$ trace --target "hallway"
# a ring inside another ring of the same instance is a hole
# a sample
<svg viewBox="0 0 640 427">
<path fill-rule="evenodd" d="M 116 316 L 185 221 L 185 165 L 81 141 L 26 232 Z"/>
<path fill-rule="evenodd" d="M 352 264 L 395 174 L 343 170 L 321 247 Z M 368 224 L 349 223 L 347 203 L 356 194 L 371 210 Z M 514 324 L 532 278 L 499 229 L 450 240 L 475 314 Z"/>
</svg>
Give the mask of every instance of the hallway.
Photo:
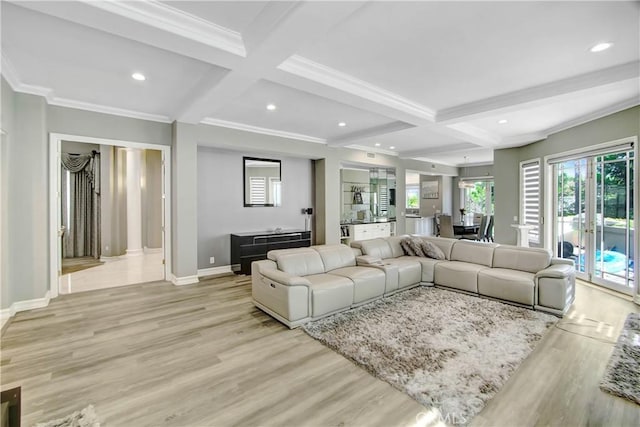
<svg viewBox="0 0 640 427">
<path fill-rule="evenodd" d="M 164 280 L 163 252 L 149 253 L 140 256 L 124 256 L 109 260 L 98 266 L 60 276 L 59 294 L 67 294 L 100 289 L 104 289 L 148 282 Z"/>
</svg>

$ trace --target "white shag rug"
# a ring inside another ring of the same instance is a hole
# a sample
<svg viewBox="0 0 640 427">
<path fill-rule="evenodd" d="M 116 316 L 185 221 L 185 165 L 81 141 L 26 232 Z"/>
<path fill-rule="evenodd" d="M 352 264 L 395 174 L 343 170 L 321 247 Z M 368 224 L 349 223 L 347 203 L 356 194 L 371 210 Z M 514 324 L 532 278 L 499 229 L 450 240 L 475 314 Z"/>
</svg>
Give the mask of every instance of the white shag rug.
<svg viewBox="0 0 640 427">
<path fill-rule="evenodd" d="M 94 405 L 90 405 L 80 411 L 76 411 L 65 417 L 42 423 L 37 423 L 34 427 L 101 427 L 93 406 Z"/>
<path fill-rule="evenodd" d="M 625 321 L 625 324 L 616 344 L 602 380 L 600 384 L 601 389 L 613 394 L 627 399 L 637 404 L 640 404 L 640 313 L 630 313 Z"/>
<path fill-rule="evenodd" d="M 540 340 L 547 329 L 558 320 L 555 316 L 482 298 L 436 288 L 418 287 L 305 325 L 304 330 L 310 335 L 427 407 L 439 409 L 440 417 L 448 424 L 467 424 L 498 391 Z"/>
</svg>

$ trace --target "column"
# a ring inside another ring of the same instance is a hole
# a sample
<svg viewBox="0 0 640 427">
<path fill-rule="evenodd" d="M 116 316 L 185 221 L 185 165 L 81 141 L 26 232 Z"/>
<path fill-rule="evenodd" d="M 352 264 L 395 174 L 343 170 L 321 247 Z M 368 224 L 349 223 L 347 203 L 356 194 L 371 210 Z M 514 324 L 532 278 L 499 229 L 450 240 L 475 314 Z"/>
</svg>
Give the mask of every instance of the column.
<svg viewBox="0 0 640 427">
<path fill-rule="evenodd" d="M 127 211 L 127 245 L 126 254 L 129 256 L 137 256 L 143 254 L 142 243 L 142 225 L 141 202 L 141 166 L 142 150 L 134 148 L 127 148 L 126 153 Z"/>
</svg>

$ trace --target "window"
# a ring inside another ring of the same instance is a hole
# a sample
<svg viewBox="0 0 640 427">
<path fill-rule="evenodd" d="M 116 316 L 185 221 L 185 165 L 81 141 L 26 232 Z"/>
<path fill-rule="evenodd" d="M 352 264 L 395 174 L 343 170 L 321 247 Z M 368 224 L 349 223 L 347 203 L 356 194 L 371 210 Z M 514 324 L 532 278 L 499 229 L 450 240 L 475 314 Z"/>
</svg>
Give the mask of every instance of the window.
<svg viewBox="0 0 640 427">
<path fill-rule="evenodd" d="M 540 244 L 540 161 L 536 159 L 527 161 L 520 163 L 520 223 L 533 226 L 529 233 L 529 243 Z"/>
<path fill-rule="evenodd" d="M 281 206 L 281 180 L 278 178 L 270 177 L 269 180 L 270 187 L 269 196 L 269 203 L 275 206 Z"/>
<path fill-rule="evenodd" d="M 250 177 L 250 190 L 249 195 L 251 204 L 266 204 L 266 198 L 265 177 Z"/>
<path fill-rule="evenodd" d="M 413 209 L 419 209 L 420 205 L 419 200 L 420 202 L 419 195 L 420 193 L 418 185 L 407 185 L 406 190 L 406 208 Z"/>
<path fill-rule="evenodd" d="M 463 197 L 464 201 L 462 206 L 464 207 L 467 213 L 480 213 L 486 215 L 492 215 L 494 212 L 494 181 L 491 180 L 464 179 L 460 181 L 460 187 L 464 190 Z"/>
</svg>

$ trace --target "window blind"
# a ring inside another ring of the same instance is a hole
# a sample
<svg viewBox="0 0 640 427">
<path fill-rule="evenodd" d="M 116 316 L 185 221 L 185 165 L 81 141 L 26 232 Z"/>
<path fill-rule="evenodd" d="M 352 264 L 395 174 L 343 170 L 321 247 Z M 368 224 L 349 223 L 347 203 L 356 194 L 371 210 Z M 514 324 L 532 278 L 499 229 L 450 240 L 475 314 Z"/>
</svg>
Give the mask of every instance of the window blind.
<svg viewBox="0 0 640 427">
<path fill-rule="evenodd" d="M 250 177 L 250 204 L 266 204 L 266 198 L 265 177 Z"/>
<path fill-rule="evenodd" d="M 521 212 L 520 210 L 521 223 L 533 226 L 529 233 L 529 242 L 539 244 L 540 242 L 540 160 L 533 160 L 535 161 L 522 162 L 520 168 L 520 194 Z"/>
</svg>

